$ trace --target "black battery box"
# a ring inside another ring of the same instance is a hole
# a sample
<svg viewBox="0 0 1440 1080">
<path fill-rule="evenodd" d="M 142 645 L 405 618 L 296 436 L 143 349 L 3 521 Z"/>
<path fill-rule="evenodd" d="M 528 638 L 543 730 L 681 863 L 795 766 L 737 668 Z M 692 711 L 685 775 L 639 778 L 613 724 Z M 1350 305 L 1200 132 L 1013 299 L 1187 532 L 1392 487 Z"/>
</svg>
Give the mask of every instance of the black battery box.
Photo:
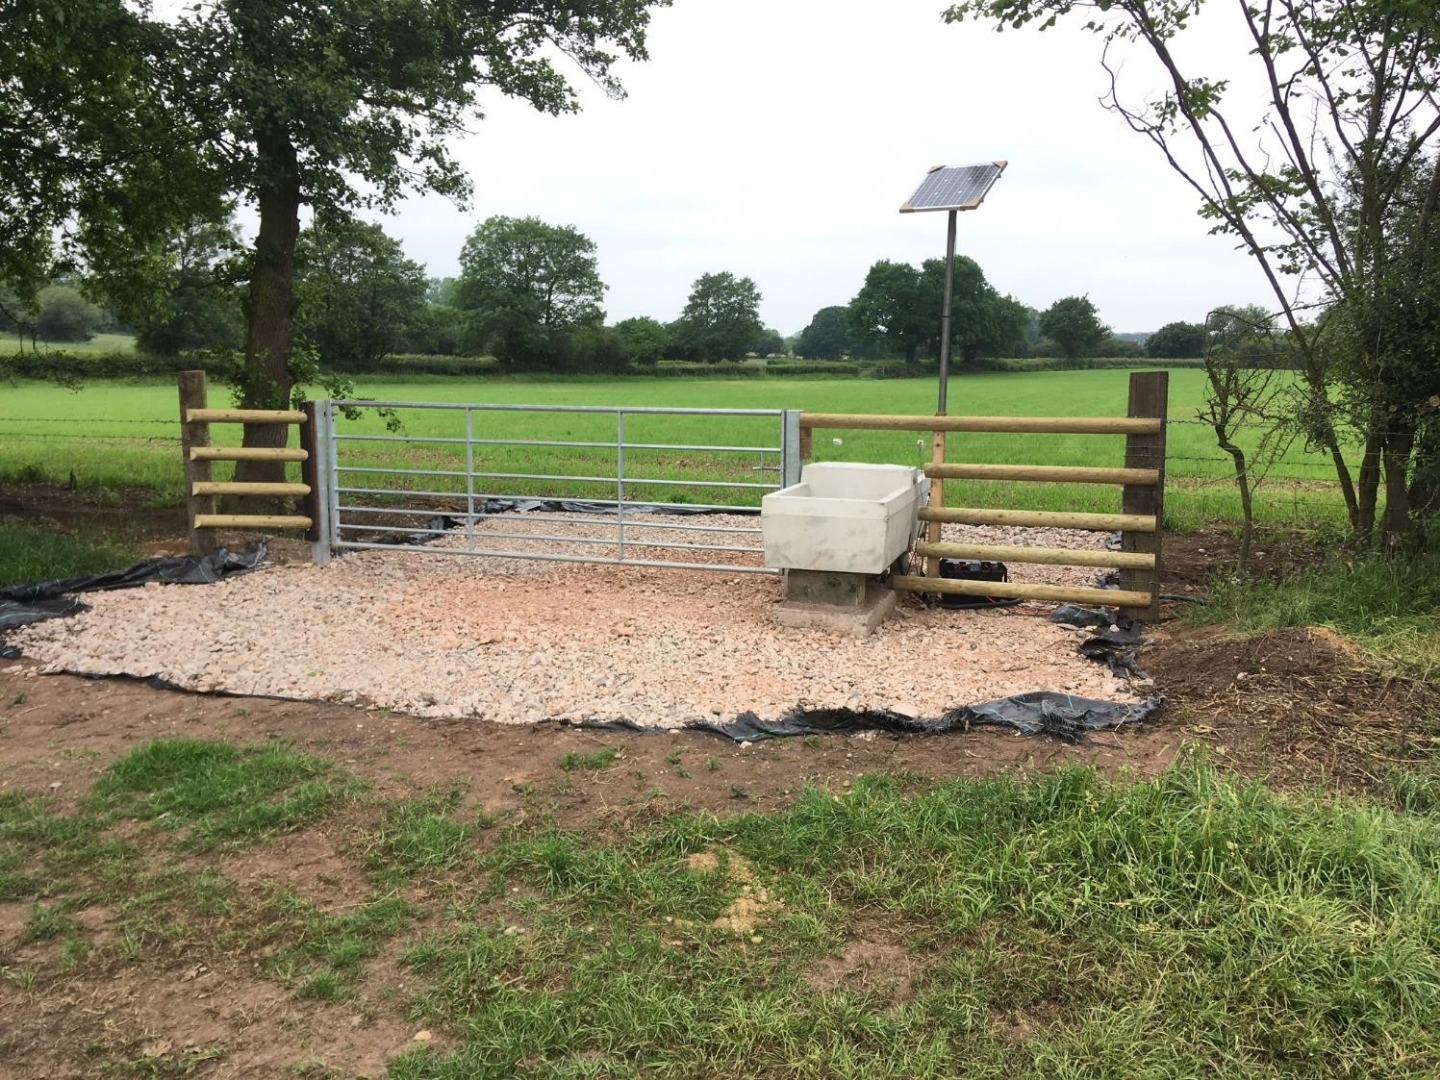
<svg viewBox="0 0 1440 1080">
<path fill-rule="evenodd" d="M 1004 583 L 1009 581 L 1008 568 L 1002 562 L 958 559 L 941 559 L 939 564 L 940 578 Z M 981 608 L 1007 605 L 1017 602 L 1015 598 L 975 596 L 944 593 L 939 595 L 940 606 L 947 608 Z"/>
</svg>

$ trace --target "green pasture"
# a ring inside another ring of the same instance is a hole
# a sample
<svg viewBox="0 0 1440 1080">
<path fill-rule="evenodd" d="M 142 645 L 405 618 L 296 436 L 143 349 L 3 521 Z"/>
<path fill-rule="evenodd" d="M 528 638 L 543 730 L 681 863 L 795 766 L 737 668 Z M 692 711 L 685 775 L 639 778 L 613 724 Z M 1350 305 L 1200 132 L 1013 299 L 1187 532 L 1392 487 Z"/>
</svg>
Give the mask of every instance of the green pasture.
<svg viewBox="0 0 1440 1080">
<path fill-rule="evenodd" d="M 135 339 L 133 335 L 122 333 L 97 333 L 90 340 L 83 342 L 38 342 L 38 351 L 42 354 L 48 353 L 81 354 L 106 353 L 132 353 L 135 349 Z M 27 338 L 23 343 L 26 350 L 30 349 L 30 343 Z"/>
<path fill-rule="evenodd" d="M 722 815 L 679 809 L 691 770 L 737 768 L 677 741 L 666 786 L 580 829 L 556 826 L 553 811 L 628 753 L 622 741 L 575 767 L 540 748 L 519 806 L 498 816 L 462 809 L 463 788 L 413 789 L 388 796 L 338 764 L 277 741 L 244 745 L 175 738 L 144 743 L 100 770 L 89 792 L 62 805 L 43 789 L 0 792 L 0 894 L 20 930 L 0 947 L 0 979 L 13 1017 L 44 1015 L 71 986 L 173 975 L 178 959 L 230 971 L 237 993 L 267 991 L 277 1002 L 324 1001 L 336 1026 L 407 1022 L 439 1037 L 397 1046 L 384 1074 L 392 1080 L 754 1077 L 758 1080 L 1201 1078 L 1295 1080 L 1434 1077 L 1440 1069 L 1440 830 L 1433 770 L 1394 773 L 1379 796 L 1278 794 L 1189 759 L 1148 782 L 1106 781 L 1087 768 L 978 780 L 867 774 L 834 791 L 810 786 L 787 808 Z M 143 1040 L 69 1041 L 80 1075 L 186 1076 L 228 1053 L 223 1023 L 196 1043 L 155 1054 Z M 297 889 L 306 878 L 235 870 L 235 856 L 258 851 L 262 867 L 285 863 L 284 835 L 308 831 L 347 871 L 347 903 L 326 908 Z M 274 1069 L 274 1075 L 339 1076 L 317 1058 Z M 819 740 L 749 754 L 806 755 L 826 745 Z"/>
<path fill-rule="evenodd" d="M 85 488 L 147 487 L 157 502 L 175 503 L 182 492 L 175 385 L 166 382 L 93 382 L 76 392 L 45 383 L 13 383 L 0 393 L 0 477 L 10 480 L 74 480 Z M 597 443 L 601 446 L 509 447 L 477 442 L 467 463 L 464 443 L 422 440 L 466 439 L 466 411 L 408 409 L 397 412 L 407 444 L 349 440 L 342 444 L 342 465 L 374 469 L 407 468 L 456 474 L 440 478 L 346 472 L 343 484 L 366 488 L 468 492 L 468 472 L 502 474 L 475 480 L 475 494 L 545 494 L 613 499 L 615 485 L 574 479 L 523 483 L 503 473 L 538 473 L 560 477 L 614 476 L 616 423 L 612 415 L 474 411 L 469 422 L 475 439 Z M 768 379 L 725 381 L 628 378 L 564 381 L 437 379 L 359 384 L 357 395 L 386 401 L 691 408 L 800 409 L 817 412 L 930 414 L 935 408 L 935 380 Z M 1203 372 L 1171 371 L 1167 514 L 1170 527 L 1189 528 L 1239 517 L 1230 460 L 1215 447 L 1210 429 L 1194 421 L 1202 396 Z M 952 381 L 949 412 L 979 415 L 1125 415 L 1128 379 L 1125 370 L 973 374 Z M 765 483 L 776 476 L 773 453 L 627 450 L 628 499 L 756 504 L 759 490 L 742 487 L 697 490 L 684 482 Z M 1119 466 L 1124 439 L 1109 436 L 960 434 L 950 436 L 950 461 Z M 1342 510 L 1328 461 L 1296 448 L 1275 468 L 1260 490 L 1259 515 L 1271 524 L 1339 522 Z M 777 445 L 776 420 L 631 414 L 626 419 L 626 442 L 671 445 L 753 447 Z M 952 482 L 947 488 L 947 504 L 1088 511 L 1118 510 L 1118 490 L 1107 487 Z M 928 454 L 928 437 L 917 433 L 820 431 L 813 442 L 815 459 L 920 463 Z M 359 420 L 342 420 L 341 435 L 386 435 L 384 419 L 368 408 Z M 215 428 L 216 441 L 238 440 L 238 429 Z M 215 389 L 211 404 L 229 404 L 225 390 Z M 638 478 L 672 483 L 640 484 Z"/>
</svg>

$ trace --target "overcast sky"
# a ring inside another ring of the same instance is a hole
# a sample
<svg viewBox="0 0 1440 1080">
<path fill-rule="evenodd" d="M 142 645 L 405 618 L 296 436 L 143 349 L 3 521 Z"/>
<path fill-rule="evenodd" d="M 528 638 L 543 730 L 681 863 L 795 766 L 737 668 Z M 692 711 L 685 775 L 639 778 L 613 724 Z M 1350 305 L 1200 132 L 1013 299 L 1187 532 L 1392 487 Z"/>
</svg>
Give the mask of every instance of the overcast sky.
<svg viewBox="0 0 1440 1080">
<path fill-rule="evenodd" d="M 596 242 L 610 321 L 643 314 L 667 321 L 679 315 L 694 279 L 707 271 L 752 276 L 761 291 L 763 321 L 787 335 L 803 328 L 820 307 L 849 302 L 878 258 L 917 262 L 944 254 L 945 215 L 897 212 L 931 166 L 1007 159 L 1010 166 L 980 210 L 960 215 L 958 251 L 978 260 L 994 287 L 1040 309 L 1062 296 L 1085 293 L 1116 331 L 1151 331 L 1174 320 L 1199 321 L 1218 303 L 1266 302 L 1263 284 L 1251 261 L 1197 217 L 1195 198 L 1150 145 L 1097 103 L 1106 85 L 1096 38 L 1068 25 L 1048 32 L 996 32 L 981 24 L 944 25 L 938 17 L 944 0 L 679 0 L 653 16 L 648 62 L 619 69 L 629 97 L 614 102 L 587 85 L 580 115 L 552 118 L 499 98 L 457 152 L 476 183 L 473 206 L 464 212 L 433 196 L 411 198 L 385 226 L 433 276 L 454 275 L 463 238 L 488 215 L 528 216 L 577 227 Z M 1132 64 L 1125 76 L 1143 90 L 1144 67 Z"/>
</svg>

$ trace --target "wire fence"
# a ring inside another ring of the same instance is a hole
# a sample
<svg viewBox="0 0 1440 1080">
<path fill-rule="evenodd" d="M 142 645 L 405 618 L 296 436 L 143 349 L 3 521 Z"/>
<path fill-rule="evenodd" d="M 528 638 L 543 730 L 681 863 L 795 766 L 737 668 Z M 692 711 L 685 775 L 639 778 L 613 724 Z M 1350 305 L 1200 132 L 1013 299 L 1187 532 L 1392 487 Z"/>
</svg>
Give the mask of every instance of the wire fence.
<svg viewBox="0 0 1440 1080">
<path fill-rule="evenodd" d="M 89 415 L 0 417 L 0 482 L 63 483 L 91 488 L 152 487 L 164 498 L 178 498 L 183 489 L 179 419 Z M 1274 522 L 1324 521 L 1344 517 L 1343 486 L 1330 453 L 1294 441 L 1279 454 L 1267 454 L 1259 431 L 1240 431 L 1236 437 L 1247 453 L 1246 470 L 1255 494 L 1257 517 Z M 1240 518 L 1234 458 L 1217 446 L 1211 425 L 1200 419 L 1184 417 L 1167 421 L 1167 520 L 1185 527 Z M 1123 436 L 1034 436 L 987 433 L 951 434 L 946 458 L 974 463 L 1118 466 L 1124 464 Z M 1079 491 L 1069 485 L 1029 485 L 1025 491 L 996 481 L 948 482 L 946 490 L 982 508 L 1022 504 L 1040 510 L 1063 503 L 1074 511 L 1109 510 L 1114 491 Z M 815 438 L 812 452 L 816 460 L 873 461 L 923 466 L 930 457 L 929 440 L 911 433 L 856 431 Z M 1352 481 L 1358 476 L 1363 448 L 1357 444 L 1342 447 Z M 237 427 L 222 432 L 226 441 L 240 441 Z M 1133 462 L 1157 467 L 1160 462 Z"/>
</svg>

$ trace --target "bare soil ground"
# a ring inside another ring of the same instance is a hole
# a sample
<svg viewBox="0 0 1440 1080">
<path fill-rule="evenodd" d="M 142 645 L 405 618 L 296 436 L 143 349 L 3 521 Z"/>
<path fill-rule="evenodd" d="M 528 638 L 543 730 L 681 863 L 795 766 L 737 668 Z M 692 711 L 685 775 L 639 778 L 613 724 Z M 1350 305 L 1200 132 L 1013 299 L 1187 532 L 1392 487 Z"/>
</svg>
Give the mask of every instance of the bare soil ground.
<svg viewBox="0 0 1440 1080">
<path fill-rule="evenodd" d="M 39 674 L 32 661 L 0 662 L 0 794 L 50 795 L 60 813 L 74 808 L 108 764 L 147 741 L 171 735 L 249 743 L 277 737 L 326 758 L 392 796 L 458 784 L 465 790 L 460 814 L 482 811 L 511 823 L 539 816 L 603 840 L 685 807 L 722 815 L 784 808 L 808 785 L 840 791 L 864 773 L 886 771 L 921 785 L 938 778 L 1020 773 L 1074 763 L 1093 765 L 1107 775 L 1153 776 L 1198 745 L 1242 772 L 1282 785 L 1330 784 L 1363 791 L 1387 765 L 1417 753 L 1416 717 L 1437 711 L 1429 692 L 1390 679 L 1367 666 L 1344 639 L 1321 631 L 1293 630 L 1242 640 L 1168 619 L 1142 659 L 1169 702 L 1157 720 L 1121 732 L 1096 734 L 1078 745 L 987 730 L 941 737 L 839 736 L 775 741 L 744 747 L 699 732 L 616 734 L 547 723 L 523 726 L 417 717 L 343 705 L 159 691 L 140 681 Z M 384 1075 L 387 1060 L 419 1039 L 444 1042 L 406 1019 L 403 970 L 389 953 L 374 961 L 358 999 L 343 1003 L 305 1000 L 263 973 L 252 956 L 215 947 L 148 951 L 140 962 L 122 961 L 106 933 L 117 913 L 97 906 L 75 913 L 101 955 L 112 944 L 118 957 L 28 984 L 16 972 L 54 952 L 54 941 L 22 942 L 29 904 L 0 905 L 0 1080 L 108 1075 L 240 1077 Z M 288 888 L 325 911 L 344 911 L 364 887 L 363 855 L 345 838 L 355 824 L 345 813 L 249 852 L 195 854 L 189 869 L 222 874 L 250 898 Z M 1169 541 L 1170 591 L 1195 592 L 1225 563 L 1226 537 L 1188 536 Z M 837 982 L 906 978 L 898 943 L 843 957 L 816 978 Z M 175 550 L 174 513 L 163 511 L 153 521 L 125 518 L 152 551 Z M 1319 554 L 1275 537 L 1265 556 L 1289 568 Z M 580 771 L 564 763 L 609 748 L 619 751 L 612 768 Z M 419 887 L 406 897 L 431 922 L 444 916 Z"/>
</svg>

